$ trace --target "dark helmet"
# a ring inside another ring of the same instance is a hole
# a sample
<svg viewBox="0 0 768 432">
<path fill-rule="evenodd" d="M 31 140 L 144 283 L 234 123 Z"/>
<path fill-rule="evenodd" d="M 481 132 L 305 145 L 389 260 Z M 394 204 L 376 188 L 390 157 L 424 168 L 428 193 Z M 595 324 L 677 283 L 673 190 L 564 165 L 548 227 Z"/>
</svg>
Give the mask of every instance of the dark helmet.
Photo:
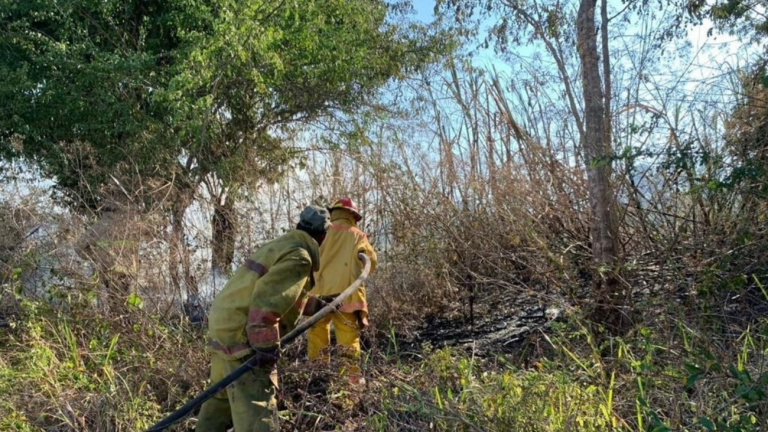
<svg viewBox="0 0 768 432">
<path fill-rule="evenodd" d="M 328 210 L 322 207 L 313 205 L 309 205 L 301 212 L 298 226 L 312 232 L 326 232 L 331 225 L 330 220 L 330 215 Z"/>
</svg>

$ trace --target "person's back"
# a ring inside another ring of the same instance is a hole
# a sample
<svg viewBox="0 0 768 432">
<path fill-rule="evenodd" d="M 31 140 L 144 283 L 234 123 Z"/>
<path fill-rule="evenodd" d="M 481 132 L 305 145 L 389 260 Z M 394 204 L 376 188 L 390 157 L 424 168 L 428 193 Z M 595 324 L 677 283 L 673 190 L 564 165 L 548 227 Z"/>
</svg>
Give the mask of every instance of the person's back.
<svg viewBox="0 0 768 432">
<path fill-rule="evenodd" d="M 241 265 L 214 300 L 209 315 L 208 348 L 212 355 L 210 377 L 212 383 L 218 382 L 240 366 L 245 359 L 252 356 L 253 369 L 204 403 L 198 417 L 196 432 L 217 432 L 226 430 L 233 425 L 238 432 L 278 431 L 276 404 L 277 371 L 276 366 L 280 345 L 280 337 L 294 326 L 300 315 L 312 283 L 312 272 L 319 268 L 319 248 L 330 224 L 327 209 L 309 205 L 302 213 L 296 229 L 262 246 Z"/>
<path fill-rule="evenodd" d="M 330 302 L 357 279 L 362 272 L 363 264 L 358 257 L 358 253 L 364 253 L 371 261 L 371 272 L 376 268 L 377 257 L 365 234 L 357 226 L 357 222 L 362 218 L 353 202 L 348 198 L 339 199 L 330 207 L 332 224 L 320 250 L 320 270 L 315 274 L 316 284 L 311 294 L 326 302 Z M 368 309 L 365 286 L 361 285 L 359 289 L 343 302 L 338 310 L 318 322 L 308 333 L 308 356 L 311 360 L 328 358 L 327 351 L 330 344 L 330 326 L 332 322 L 341 354 L 348 359 L 348 375 L 351 382 L 361 382 L 360 371 L 357 363 L 360 353 L 360 333 L 368 324 L 367 317 Z"/>
<path fill-rule="evenodd" d="M 331 218 L 332 225 L 320 250 L 321 263 L 316 275 L 316 284 L 311 293 L 321 297 L 338 295 L 358 278 L 362 271 L 363 265 L 357 255 L 362 252 L 369 256 L 372 260 L 372 264 L 375 268 L 376 255 L 369 243 L 366 234 L 358 229 L 351 215 L 341 214 L 334 214 Z M 364 298 L 366 290 L 362 289 L 351 296 L 342 306 L 341 310 L 352 312 L 359 310 L 367 311 Z"/>
<path fill-rule="evenodd" d="M 253 253 L 243 266 L 239 268 L 213 301 L 209 315 L 209 342 L 212 346 L 220 344 L 228 348 L 229 355 L 235 358 L 241 358 L 239 349 L 249 350 L 247 334 L 243 332 L 248 323 L 248 317 L 261 311 L 280 313 L 281 330 L 291 330 L 301 313 L 296 304 L 286 310 L 284 304 L 269 299 L 282 295 L 282 284 L 271 284 L 269 280 L 262 281 L 263 289 L 255 293 L 254 287 L 258 278 L 267 277 L 271 280 L 295 280 L 298 275 L 307 275 L 314 270 L 313 263 L 319 263 L 319 250 L 315 242 L 306 232 L 293 230 L 267 243 Z M 308 277 L 305 286 L 297 287 L 304 292 L 310 289 Z"/>
</svg>

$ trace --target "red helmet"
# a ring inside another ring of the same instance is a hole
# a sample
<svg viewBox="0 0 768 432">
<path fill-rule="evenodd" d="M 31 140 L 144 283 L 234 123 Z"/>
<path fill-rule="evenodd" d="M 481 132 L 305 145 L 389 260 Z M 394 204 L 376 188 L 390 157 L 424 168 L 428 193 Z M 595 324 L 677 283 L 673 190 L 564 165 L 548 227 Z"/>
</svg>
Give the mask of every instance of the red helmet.
<svg viewBox="0 0 768 432">
<path fill-rule="evenodd" d="M 348 197 L 344 197 L 335 201 L 328 209 L 330 211 L 337 209 L 345 209 L 351 212 L 356 220 L 358 222 L 363 218 L 354 202 Z"/>
</svg>

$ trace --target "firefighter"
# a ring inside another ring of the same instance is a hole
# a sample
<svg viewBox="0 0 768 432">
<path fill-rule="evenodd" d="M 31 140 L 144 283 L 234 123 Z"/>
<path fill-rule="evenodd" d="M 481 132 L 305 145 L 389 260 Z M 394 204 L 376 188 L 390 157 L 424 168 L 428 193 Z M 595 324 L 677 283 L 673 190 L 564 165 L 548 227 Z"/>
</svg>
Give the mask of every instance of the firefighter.
<svg viewBox="0 0 768 432">
<path fill-rule="evenodd" d="M 371 272 L 376 268 L 377 256 L 366 235 L 356 226 L 362 217 L 357 207 L 349 197 L 337 199 L 330 207 L 332 225 L 324 242 L 320 249 L 321 262 L 319 271 L 315 274 L 316 284 L 311 294 L 326 303 L 331 301 L 360 276 L 364 265 L 357 257 L 358 253 L 363 253 L 369 257 L 371 262 Z M 344 301 L 337 311 L 326 316 L 308 331 L 308 356 L 310 360 L 325 361 L 329 360 L 330 326 L 332 322 L 337 344 L 337 350 L 341 356 L 348 381 L 353 384 L 364 384 L 359 368 L 360 346 L 360 333 L 368 324 L 367 316 L 368 312 L 365 287 L 361 288 Z"/>
<path fill-rule="evenodd" d="M 225 432 L 232 426 L 237 432 L 278 431 L 276 396 L 277 372 L 275 367 L 279 354 L 279 338 L 293 328 L 302 312 L 312 283 L 312 273 L 319 268 L 319 248 L 330 225 L 328 209 L 317 206 L 308 206 L 302 212 L 295 229 L 263 245 L 242 264 L 213 301 L 209 315 L 208 350 L 212 353 L 210 379 L 212 383 L 219 381 L 252 356 L 256 356 L 255 367 L 202 405 L 196 428 L 197 432 Z"/>
</svg>

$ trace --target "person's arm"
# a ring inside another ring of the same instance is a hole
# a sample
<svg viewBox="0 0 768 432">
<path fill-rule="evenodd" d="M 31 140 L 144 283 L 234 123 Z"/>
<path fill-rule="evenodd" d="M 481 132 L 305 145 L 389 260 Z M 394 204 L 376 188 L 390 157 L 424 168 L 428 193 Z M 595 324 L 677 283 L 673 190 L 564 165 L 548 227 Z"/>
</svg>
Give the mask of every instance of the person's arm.
<svg viewBox="0 0 768 432">
<path fill-rule="evenodd" d="M 358 243 L 357 253 L 364 253 L 369 258 L 371 262 L 371 266 L 370 271 L 371 273 L 376 269 L 377 265 L 377 255 L 371 244 L 368 241 L 367 237 L 361 237 Z"/>
</svg>

